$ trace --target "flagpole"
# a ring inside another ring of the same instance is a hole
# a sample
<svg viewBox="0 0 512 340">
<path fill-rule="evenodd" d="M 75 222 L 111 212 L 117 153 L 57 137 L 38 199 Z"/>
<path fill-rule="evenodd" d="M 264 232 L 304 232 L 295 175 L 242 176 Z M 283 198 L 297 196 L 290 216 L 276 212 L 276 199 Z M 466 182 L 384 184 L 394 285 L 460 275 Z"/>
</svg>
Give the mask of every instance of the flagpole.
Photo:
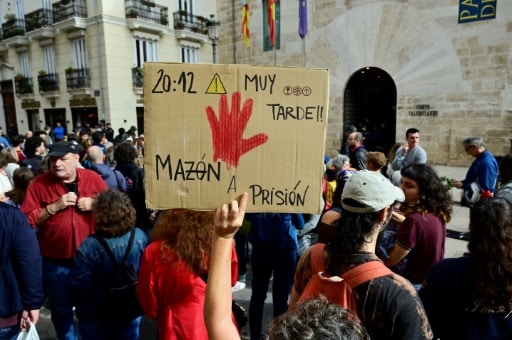
<svg viewBox="0 0 512 340">
<path fill-rule="evenodd" d="M 301 39 L 302 41 L 302 49 L 303 63 L 303 67 L 306 67 L 306 54 L 305 43 L 305 39 Z"/>
</svg>

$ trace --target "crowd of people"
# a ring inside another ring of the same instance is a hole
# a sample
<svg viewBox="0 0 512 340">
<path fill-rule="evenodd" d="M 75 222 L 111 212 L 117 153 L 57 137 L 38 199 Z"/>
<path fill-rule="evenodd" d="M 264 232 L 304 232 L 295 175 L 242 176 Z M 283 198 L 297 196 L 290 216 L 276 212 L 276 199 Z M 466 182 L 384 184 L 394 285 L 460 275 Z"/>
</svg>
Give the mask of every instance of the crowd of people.
<svg viewBox="0 0 512 340">
<path fill-rule="evenodd" d="M 248 199 L 245 192 L 238 200 L 224 204 L 215 212 L 180 209 L 153 211 L 146 208 L 143 164 L 144 136 L 133 127 L 126 131 L 121 127 L 117 137 L 108 123 L 104 129 L 78 129 L 72 134 L 64 134 L 61 124 L 29 136 L 0 137 L 0 220 L 0 259 L 4 274 L 0 279 L 0 339 L 15 339 L 20 331 L 37 323 L 44 298 L 48 299 L 52 322 L 59 339 L 138 339 L 142 313 L 157 321 L 159 339 L 240 339 L 239 319 L 233 313 L 233 290 L 244 289 L 250 263 L 252 295 L 247 313 L 251 339 L 315 338 L 336 339 L 430 339 L 434 338 L 499 339 L 512 337 L 512 289 L 512 266 L 509 255 L 512 238 L 512 155 L 505 156 L 499 164 L 478 136 L 464 139 L 462 145 L 467 153 L 475 158 L 464 180 L 442 179 L 427 162 L 427 153 L 420 145 L 420 132 L 413 128 L 406 130 L 405 143 L 396 143 L 387 155 L 379 151 L 366 151 L 361 131 L 347 130 L 347 142 L 340 155 L 326 159 L 322 200 L 325 204 L 322 214 L 310 215 L 298 213 L 245 213 Z M 462 190 L 463 204 L 470 206 L 469 253 L 459 259 L 444 259 L 447 226 L 453 215 L 453 203 L 448 189 L 452 185 Z M 133 296 L 139 309 L 107 314 L 112 274 L 121 265 L 130 266 L 138 277 Z M 342 275 L 359 266 L 373 262 L 390 269 L 352 288 L 355 310 L 348 310 L 335 303 Z M 263 324 L 263 308 L 271 279 L 274 319 L 270 325 Z"/>
</svg>

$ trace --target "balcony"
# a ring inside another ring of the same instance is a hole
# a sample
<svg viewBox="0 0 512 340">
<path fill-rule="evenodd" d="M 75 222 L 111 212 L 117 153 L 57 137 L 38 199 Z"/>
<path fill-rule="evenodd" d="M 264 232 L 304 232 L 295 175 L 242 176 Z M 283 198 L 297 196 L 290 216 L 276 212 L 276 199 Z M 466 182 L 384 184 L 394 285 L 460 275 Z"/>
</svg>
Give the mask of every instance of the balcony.
<svg viewBox="0 0 512 340">
<path fill-rule="evenodd" d="M 174 25 L 174 30 L 186 30 L 201 34 L 206 35 L 208 34 L 208 30 L 207 25 L 209 20 L 207 18 L 190 14 L 185 11 L 178 11 L 173 13 Z"/>
<path fill-rule="evenodd" d="M 143 69 L 144 68 L 139 67 L 135 67 L 133 68 L 132 69 L 132 79 L 133 87 L 135 88 L 139 88 L 143 87 L 144 80 Z"/>
<path fill-rule="evenodd" d="M 186 11 L 178 11 L 173 13 L 174 26 L 175 34 L 178 39 L 184 39 L 199 42 L 208 42 L 208 29 L 207 25 L 209 20 L 204 17 L 190 14 Z"/>
<path fill-rule="evenodd" d="M 59 78 L 57 73 L 52 73 L 54 74 L 40 74 L 38 77 L 39 92 L 42 94 L 48 92 L 59 91 Z"/>
<path fill-rule="evenodd" d="M 52 27 L 53 23 L 52 15 L 52 11 L 48 9 L 40 9 L 25 15 L 26 31 L 27 32 L 42 28 L 47 28 Z"/>
<path fill-rule="evenodd" d="M 53 28 L 53 17 L 52 10 L 43 8 L 32 12 L 25 15 L 26 31 L 26 36 L 33 39 L 39 40 L 47 38 L 53 38 L 55 35 L 55 31 Z"/>
<path fill-rule="evenodd" d="M 75 29 L 86 29 L 86 24 L 85 20 L 87 17 L 87 5 L 85 0 L 62 0 L 52 5 L 53 11 L 53 17 L 54 27 L 61 30 L 66 31 L 71 31 Z"/>
<path fill-rule="evenodd" d="M 15 88 L 17 96 L 29 94 L 33 94 L 33 86 L 32 79 L 27 77 L 21 76 L 19 76 L 19 75 L 15 77 Z"/>
<path fill-rule="evenodd" d="M 128 25 L 131 30 L 135 29 L 145 31 L 152 33 L 161 34 L 165 31 L 169 23 L 168 12 L 168 7 L 166 6 L 158 5 L 151 1 L 141 0 L 125 0 L 125 13 Z"/>
<path fill-rule="evenodd" d="M 2 24 L 3 36 L 3 40 L 18 36 L 23 36 L 25 33 L 25 21 L 22 19 L 11 19 Z"/>
<path fill-rule="evenodd" d="M 90 82 L 89 69 L 84 68 L 80 69 L 68 68 L 66 71 L 66 80 L 68 92 L 75 94 L 90 94 Z"/>
</svg>

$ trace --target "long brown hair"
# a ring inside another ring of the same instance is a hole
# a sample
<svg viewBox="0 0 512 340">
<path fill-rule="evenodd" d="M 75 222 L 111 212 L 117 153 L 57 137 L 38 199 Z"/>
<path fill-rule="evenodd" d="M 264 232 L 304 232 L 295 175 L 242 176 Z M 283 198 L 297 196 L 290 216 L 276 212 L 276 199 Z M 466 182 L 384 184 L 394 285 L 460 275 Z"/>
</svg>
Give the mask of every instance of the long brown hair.
<svg viewBox="0 0 512 340">
<path fill-rule="evenodd" d="M 474 262 L 472 273 L 474 278 L 476 298 L 480 300 L 485 304 L 495 308 L 504 306 L 508 312 L 512 310 L 512 205 L 505 198 L 496 197 L 478 200 L 470 211 L 469 237 L 468 248 Z"/>
<path fill-rule="evenodd" d="M 209 211 L 198 211 L 186 209 L 173 209 L 160 212 L 150 237 L 152 241 L 159 240 L 164 240 L 161 249 L 163 258 L 167 258 L 169 254 L 173 249 L 176 253 L 178 258 L 185 262 L 197 275 L 203 276 L 208 272 L 209 262 L 209 258 L 213 237 L 213 223 L 215 212 Z"/>
<path fill-rule="evenodd" d="M 5 195 L 18 205 L 22 204 L 25 198 L 28 187 L 34 178 L 34 172 L 28 168 L 24 167 L 20 167 L 13 171 L 13 185 L 14 183 L 13 189 L 5 193 Z"/>
</svg>

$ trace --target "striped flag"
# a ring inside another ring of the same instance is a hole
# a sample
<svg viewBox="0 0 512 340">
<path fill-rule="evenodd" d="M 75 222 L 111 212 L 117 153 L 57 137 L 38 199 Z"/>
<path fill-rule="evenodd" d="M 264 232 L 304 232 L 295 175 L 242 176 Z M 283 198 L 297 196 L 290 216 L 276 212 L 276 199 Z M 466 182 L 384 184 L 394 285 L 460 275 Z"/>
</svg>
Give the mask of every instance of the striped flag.
<svg viewBox="0 0 512 340">
<path fill-rule="evenodd" d="M 267 16 L 268 22 L 269 34 L 270 42 L 272 47 L 275 47 L 275 40 L 276 36 L 275 27 L 275 4 L 277 0 L 267 0 Z"/>
<path fill-rule="evenodd" d="M 244 42 L 246 46 L 246 47 L 250 47 L 250 17 L 248 0 L 242 0 L 242 33 Z"/>
<path fill-rule="evenodd" d="M 308 28 L 307 7 L 307 0 L 299 0 L 299 22 L 298 33 L 302 40 L 303 39 L 304 39 L 308 32 Z"/>
</svg>

